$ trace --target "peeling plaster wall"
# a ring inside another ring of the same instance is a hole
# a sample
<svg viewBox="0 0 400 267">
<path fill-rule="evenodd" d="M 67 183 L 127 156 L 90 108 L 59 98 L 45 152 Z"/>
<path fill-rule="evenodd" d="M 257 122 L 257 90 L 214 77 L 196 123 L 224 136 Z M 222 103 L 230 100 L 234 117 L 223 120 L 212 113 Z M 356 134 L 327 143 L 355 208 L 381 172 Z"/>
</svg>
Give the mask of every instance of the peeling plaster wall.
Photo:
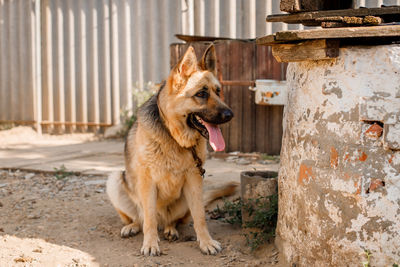
<svg viewBox="0 0 400 267">
<path fill-rule="evenodd" d="M 371 266 L 390 266 L 394 263 L 400 263 L 400 103 L 400 45 L 388 45 L 384 46 L 360 46 L 341 48 L 339 58 L 334 60 L 310 61 L 289 64 L 287 78 L 289 91 L 288 104 L 285 109 L 284 130 L 279 177 L 279 215 L 277 231 L 277 243 L 289 263 L 295 263 L 299 266 L 360 266 L 366 259 L 364 251 L 368 250 L 372 253 Z"/>
</svg>

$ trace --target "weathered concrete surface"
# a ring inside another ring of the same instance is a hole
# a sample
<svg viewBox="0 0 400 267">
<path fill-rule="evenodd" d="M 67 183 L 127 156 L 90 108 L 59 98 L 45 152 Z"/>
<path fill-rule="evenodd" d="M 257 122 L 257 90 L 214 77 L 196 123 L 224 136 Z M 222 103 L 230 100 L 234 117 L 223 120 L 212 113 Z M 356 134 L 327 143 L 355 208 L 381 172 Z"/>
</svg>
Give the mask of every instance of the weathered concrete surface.
<svg viewBox="0 0 400 267">
<path fill-rule="evenodd" d="M 302 266 L 359 266 L 366 260 L 365 251 L 372 252 L 371 266 L 389 266 L 400 261 L 400 71 L 400 45 L 341 48 L 339 59 L 326 61 L 312 61 L 289 64 L 287 75 L 289 93 L 288 104 L 285 110 L 283 144 L 281 154 L 281 167 L 279 173 L 279 215 L 277 233 L 277 242 L 287 261 Z"/>
</svg>

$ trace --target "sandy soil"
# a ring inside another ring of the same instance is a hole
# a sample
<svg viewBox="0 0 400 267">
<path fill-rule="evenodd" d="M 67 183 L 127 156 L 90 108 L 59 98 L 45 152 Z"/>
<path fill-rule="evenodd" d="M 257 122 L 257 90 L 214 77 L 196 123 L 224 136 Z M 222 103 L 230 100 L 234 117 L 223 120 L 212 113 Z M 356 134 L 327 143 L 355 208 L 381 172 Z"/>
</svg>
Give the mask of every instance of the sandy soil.
<svg viewBox="0 0 400 267">
<path fill-rule="evenodd" d="M 57 179 L 54 174 L 23 171 L 0 170 L 0 266 L 280 266 L 278 262 L 278 253 L 271 243 L 254 253 L 247 247 L 241 229 L 216 220 L 208 220 L 209 229 L 213 237 L 223 245 L 223 251 L 214 257 L 201 254 L 196 241 L 193 227 L 189 225 L 179 225 L 180 239 L 171 243 L 163 239 L 160 232 L 162 257 L 143 257 L 139 251 L 144 237 L 141 233 L 134 237 L 126 239 L 120 237 L 121 222 L 105 193 L 106 176 L 100 176 L 84 174 L 80 176 L 72 175 L 64 179 Z M 0 131 L 0 148 L 3 152 L 3 160 L 7 159 L 7 152 L 16 151 L 25 155 L 14 160 L 25 161 L 31 158 L 23 152 L 36 149 L 41 150 L 49 148 L 76 145 L 99 141 L 99 137 L 92 134 L 50 135 L 38 135 L 30 127 L 17 127 L 6 131 Z M 238 174 L 243 170 L 258 169 L 266 166 L 250 164 L 249 159 L 233 155 L 223 159 L 210 160 L 206 162 L 207 175 L 214 182 L 238 181 Z M 103 154 L 103 162 L 111 159 Z M 44 158 L 44 163 L 52 159 Z M 60 154 L 65 153 L 61 149 Z M 86 165 L 89 161 L 83 161 Z"/>
<path fill-rule="evenodd" d="M 241 229 L 219 221 L 208 220 L 210 232 L 215 239 L 221 242 L 224 248 L 222 252 L 216 256 L 209 256 L 201 254 L 196 241 L 192 225 L 180 225 L 178 229 L 180 233 L 179 240 L 171 243 L 161 238 L 160 247 L 163 254 L 159 257 L 145 257 L 140 255 L 139 251 L 143 238 L 142 234 L 124 240 L 119 235 L 122 224 L 107 198 L 105 191 L 105 177 L 96 176 L 70 176 L 59 181 L 54 175 L 23 172 L 18 171 L 12 172 L 2 170 L 0 176 L 0 266 L 275 266 L 279 266 L 278 259 L 278 253 L 272 244 L 267 245 L 256 253 L 252 253 L 245 244 Z"/>
</svg>

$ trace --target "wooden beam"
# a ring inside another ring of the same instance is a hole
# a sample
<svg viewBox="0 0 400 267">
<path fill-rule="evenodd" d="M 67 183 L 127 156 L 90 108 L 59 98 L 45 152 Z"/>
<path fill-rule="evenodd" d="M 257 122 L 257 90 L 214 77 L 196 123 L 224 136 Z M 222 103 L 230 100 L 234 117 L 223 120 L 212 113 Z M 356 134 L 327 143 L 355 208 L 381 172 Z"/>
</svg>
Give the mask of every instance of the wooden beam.
<svg viewBox="0 0 400 267">
<path fill-rule="evenodd" d="M 256 44 L 259 45 L 269 45 L 276 44 L 277 42 L 276 37 L 275 39 L 276 35 L 275 33 L 273 34 L 257 38 L 256 40 Z"/>
<path fill-rule="evenodd" d="M 351 8 L 355 5 L 352 3 L 356 1 L 342 0 L 331 1 L 321 0 L 280 0 L 280 10 L 291 13 L 297 12 L 312 11 L 321 10 L 325 10 L 342 9 Z"/>
<path fill-rule="evenodd" d="M 315 11 L 309 12 L 305 12 L 290 14 L 281 14 L 271 15 L 267 16 L 266 21 L 269 22 L 275 22 L 298 23 L 302 23 L 302 22 L 315 20 L 315 19 L 324 17 L 341 16 L 354 16 L 358 17 L 369 16 L 378 16 L 391 15 L 400 16 L 400 6 L 390 6 L 392 7 L 370 8 L 349 9 L 333 10 Z"/>
<path fill-rule="evenodd" d="M 301 11 L 301 0 L 281 0 L 280 3 L 280 10 L 286 12 L 292 13 L 293 12 L 297 12 Z"/>
<path fill-rule="evenodd" d="M 278 32 L 274 34 L 265 36 L 263 37 L 257 38 L 256 43 L 258 45 L 272 45 L 286 42 L 290 42 L 306 40 L 323 39 L 340 39 L 363 38 L 371 38 L 394 37 L 400 39 L 400 25 L 388 25 L 386 26 L 353 27 L 337 28 L 311 29 L 312 30 L 302 30 L 284 31 Z"/>
<path fill-rule="evenodd" d="M 386 26 L 380 26 L 358 27 L 334 28 L 323 29 L 301 30 L 287 31 L 277 32 L 275 38 L 276 41 L 291 41 L 309 39 L 320 39 L 343 38 L 372 37 L 387 37 L 400 36 L 400 25 L 390 25 Z"/>
<path fill-rule="evenodd" d="M 313 60 L 332 59 L 338 57 L 339 53 L 339 40 L 330 40 L 322 39 L 320 40 L 314 40 L 293 44 L 277 44 L 272 46 L 272 53 L 275 58 L 278 62 L 295 62 L 300 61 Z"/>
</svg>

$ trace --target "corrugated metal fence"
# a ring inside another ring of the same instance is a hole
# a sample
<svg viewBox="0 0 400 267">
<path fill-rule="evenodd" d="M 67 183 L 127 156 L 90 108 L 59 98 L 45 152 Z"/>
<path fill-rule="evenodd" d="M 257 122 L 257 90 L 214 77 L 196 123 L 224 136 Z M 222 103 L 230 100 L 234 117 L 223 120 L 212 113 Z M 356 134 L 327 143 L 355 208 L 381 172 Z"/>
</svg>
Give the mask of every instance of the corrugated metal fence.
<svg viewBox="0 0 400 267">
<path fill-rule="evenodd" d="M 0 122 L 15 122 L 42 125 L 45 130 L 58 132 L 96 130 L 100 127 L 111 125 L 119 122 L 121 110 L 130 109 L 135 106 L 135 99 L 132 95 L 132 88 L 146 89 L 146 82 L 159 82 L 169 73 L 169 44 L 177 41 L 173 35 L 179 33 L 186 34 L 218 36 L 236 38 L 253 38 L 280 30 L 298 28 L 298 25 L 272 24 L 265 24 L 266 14 L 279 13 L 279 1 L 265 0 L 70 0 L 0 0 Z M 369 7 L 384 4 L 398 4 L 399 0 L 391 1 L 364 0 L 358 2 Z"/>
</svg>

